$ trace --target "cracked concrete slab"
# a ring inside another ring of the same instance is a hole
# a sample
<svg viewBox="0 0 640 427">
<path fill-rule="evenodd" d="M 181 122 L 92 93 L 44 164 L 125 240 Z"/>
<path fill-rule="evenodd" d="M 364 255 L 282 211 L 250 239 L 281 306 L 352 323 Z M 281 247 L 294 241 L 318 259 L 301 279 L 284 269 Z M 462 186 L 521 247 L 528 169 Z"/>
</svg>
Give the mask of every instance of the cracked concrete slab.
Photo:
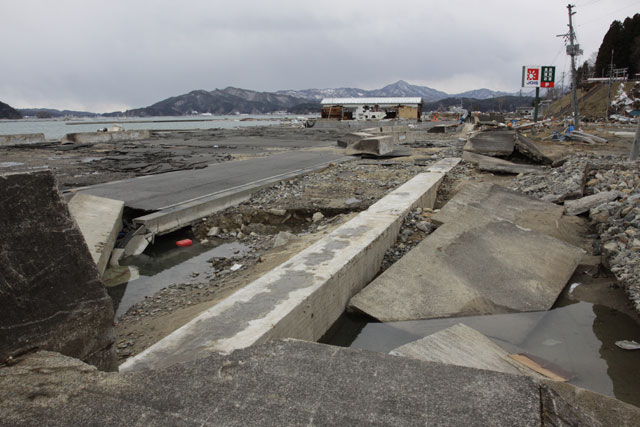
<svg viewBox="0 0 640 427">
<path fill-rule="evenodd" d="M 337 144 L 339 147 L 346 148 L 351 144 L 360 140 L 363 139 L 374 137 L 374 135 L 370 133 L 362 132 L 353 132 L 340 136 L 337 140 Z"/>
<path fill-rule="evenodd" d="M 520 226 L 549 234 L 547 230 L 556 228 L 563 214 L 563 207 L 550 202 L 542 201 L 513 190 L 494 184 L 478 182 L 472 182 L 467 184 L 432 217 L 433 222 L 440 224 L 450 221 L 457 221 L 460 217 L 471 214 L 481 217 L 487 216 L 512 222 Z"/>
<path fill-rule="evenodd" d="M 522 173 L 535 172 L 540 170 L 540 166 L 524 164 L 520 164 L 494 157 L 487 156 L 467 151 L 465 151 L 462 156 L 463 160 L 476 164 L 479 170 L 484 171 L 503 173 L 516 174 Z"/>
<path fill-rule="evenodd" d="M 511 358 L 507 352 L 484 335 L 474 329 L 462 324 L 458 324 L 416 341 L 409 343 L 392 350 L 389 354 L 407 357 L 419 360 L 436 362 L 479 369 L 484 369 L 516 375 L 525 375 L 539 379 L 544 378 L 533 370 Z"/>
<path fill-rule="evenodd" d="M 462 150 L 489 156 L 501 156 L 505 157 L 512 154 L 515 146 L 515 131 L 503 130 L 495 130 L 491 131 L 479 132 L 471 136 L 463 148 Z"/>
<path fill-rule="evenodd" d="M 76 193 L 68 204 L 69 210 L 78 225 L 100 274 L 102 276 L 108 264 L 111 253 L 115 245 L 117 236 L 122 227 L 122 217 L 124 206 L 123 201 L 99 197 L 83 193 Z"/>
<path fill-rule="evenodd" d="M 556 392 L 553 384 L 539 383 L 527 377 L 424 361 L 294 340 L 285 340 L 235 351 L 229 355 L 213 354 L 206 358 L 158 371 L 125 374 L 97 372 L 79 361 L 48 352 L 39 352 L 25 357 L 13 366 L 0 368 L 0 410 L 5 424 L 62 426 L 75 425 L 223 426 L 333 426 L 500 425 L 541 426 L 544 421 L 550 425 L 596 426 L 627 425 L 638 418 L 640 410 L 612 399 L 592 393 L 587 395 L 569 386 Z"/>
<path fill-rule="evenodd" d="M 582 250 L 559 240 L 523 227 L 509 221 L 468 213 L 441 226 L 411 251 L 379 276 L 362 291 L 351 299 L 350 308 L 364 313 L 383 322 L 488 314 L 549 310 L 555 301 L 582 258 Z"/>
<path fill-rule="evenodd" d="M 396 149 L 394 142 L 394 137 L 389 135 L 385 135 L 381 136 L 373 136 L 360 139 L 348 145 L 346 149 L 346 155 L 361 155 L 363 154 L 377 156 L 381 156 L 388 155 Z"/>
<path fill-rule="evenodd" d="M 604 191 L 599 193 L 598 193 L 574 200 L 568 200 L 564 202 L 564 210 L 566 215 L 578 215 L 587 212 L 591 209 L 605 203 L 613 201 L 623 196 L 624 194 L 618 191 Z"/>
<path fill-rule="evenodd" d="M 546 165 L 551 165 L 559 161 L 558 155 L 549 155 L 535 142 L 531 139 L 527 137 L 520 132 L 516 132 L 515 139 L 515 150 L 521 154 L 539 163 Z"/>
</svg>

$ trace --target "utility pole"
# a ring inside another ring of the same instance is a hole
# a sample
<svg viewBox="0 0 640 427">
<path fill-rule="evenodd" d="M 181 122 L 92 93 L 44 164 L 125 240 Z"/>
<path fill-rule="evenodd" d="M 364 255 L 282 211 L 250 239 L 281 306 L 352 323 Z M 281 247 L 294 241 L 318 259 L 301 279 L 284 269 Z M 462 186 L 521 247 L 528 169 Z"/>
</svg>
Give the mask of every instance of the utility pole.
<svg viewBox="0 0 640 427">
<path fill-rule="evenodd" d="M 640 119 L 639 117 L 634 140 L 634 141 L 632 145 L 630 154 L 629 159 L 631 161 L 635 161 L 638 159 L 638 155 L 640 150 Z"/>
<path fill-rule="evenodd" d="M 613 77 L 613 66 L 614 68 L 613 59 L 614 51 L 612 48 L 611 56 L 611 60 L 609 73 L 608 92 L 608 99 L 606 108 L 605 121 L 609 122 L 608 121 L 609 115 L 609 107 L 611 103 L 611 89 Z"/>
<path fill-rule="evenodd" d="M 568 46 L 567 51 L 571 57 L 572 76 L 573 86 L 573 91 L 572 100 L 574 112 L 574 126 L 577 131 L 579 127 L 579 119 L 577 95 L 577 75 L 575 61 L 575 57 L 578 53 L 579 47 L 574 44 L 575 39 L 575 35 L 572 22 L 572 16 L 576 13 L 571 10 L 576 6 L 569 4 L 567 6 L 568 10 L 569 20 L 569 41 L 570 45 Z"/>
</svg>

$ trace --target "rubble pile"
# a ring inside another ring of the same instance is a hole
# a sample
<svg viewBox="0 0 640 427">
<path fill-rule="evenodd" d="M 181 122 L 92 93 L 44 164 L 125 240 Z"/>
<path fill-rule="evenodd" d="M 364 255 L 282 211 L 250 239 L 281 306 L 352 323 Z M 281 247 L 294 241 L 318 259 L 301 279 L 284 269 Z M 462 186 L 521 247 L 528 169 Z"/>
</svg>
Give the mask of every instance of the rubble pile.
<svg viewBox="0 0 640 427">
<path fill-rule="evenodd" d="M 624 115 L 634 109 L 640 108 L 640 82 L 636 81 L 628 95 L 623 84 L 620 85 L 614 99 L 612 100 L 611 105 L 613 111 L 620 115 Z"/>
<path fill-rule="evenodd" d="M 394 245 L 386 252 L 381 265 L 380 274 L 400 259 L 415 247 L 425 238 L 434 231 L 437 227 L 431 220 L 432 214 L 438 212 L 440 209 L 416 208 L 405 217 L 398 237 Z M 442 206 L 450 197 L 455 183 L 470 176 L 473 170 L 473 166 L 469 163 L 461 162 L 446 174 L 438 190 L 435 207 Z"/>
<path fill-rule="evenodd" d="M 619 191 L 622 197 L 617 200 L 602 204 L 590 210 L 589 215 L 600 237 L 600 243 L 599 248 L 604 256 L 611 271 L 621 283 L 625 285 L 630 298 L 638 312 L 640 312 L 640 164 L 625 162 L 621 159 L 603 164 L 591 171 L 586 191 L 590 193 L 597 193 L 605 191 Z"/>
<path fill-rule="evenodd" d="M 530 196 L 543 200 L 557 203 L 562 202 L 567 199 L 573 199 L 582 197 L 584 189 L 585 176 L 589 162 L 598 159 L 598 156 L 590 154 L 575 154 L 569 158 L 561 165 L 555 168 L 545 167 L 537 171 L 518 175 L 511 185 L 511 189 L 522 192 Z"/>
<path fill-rule="evenodd" d="M 398 238 L 393 246 L 387 250 L 381 264 L 380 273 L 384 271 L 405 255 L 433 231 L 437 227 L 429 220 L 434 210 L 430 209 L 416 208 L 407 215 L 403 222 Z"/>
<path fill-rule="evenodd" d="M 606 192 L 619 192 L 620 197 L 616 200 L 600 204 L 590 209 L 589 216 L 600 238 L 595 249 L 595 255 L 603 254 L 605 263 L 620 282 L 624 284 L 637 311 L 640 312 L 640 165 L 627 161 L 625 157 L 619 156 L 588 154 L 575 154 L 561 166 L 556 168 L 546 168 L 539 172 L 521 174 L 512 183 L 511 188 L 546 201 L 560 202 Z"/>
<path fill-rule="evenodd" d="M 372 163 L 347 162 L 334 165 L 319 173 L 306 175 L 292 180 L 284 181 L 255 193 L 247 203 L 251 206 L 266 206 L 284 209 L 298 207 L 302 204 L 306 207 L 342 207 L 354 210 L 363 210 L 367 208 L 388 191 L 402 184 L 412 177 L 424 170 L 422 165 L 405 162 L 392 162 L 376 161 Z M 379 163 L 386 167 L 380 168 Z"/>
</svg>

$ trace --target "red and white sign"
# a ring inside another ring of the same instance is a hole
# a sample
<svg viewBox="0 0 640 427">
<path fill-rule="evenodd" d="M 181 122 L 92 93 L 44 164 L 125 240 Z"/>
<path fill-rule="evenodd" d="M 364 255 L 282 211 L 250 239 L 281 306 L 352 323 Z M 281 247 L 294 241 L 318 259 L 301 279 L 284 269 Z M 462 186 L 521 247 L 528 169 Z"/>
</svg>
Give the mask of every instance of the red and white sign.
<svg viewBox="0 0 640 427">
<path fill-rule="evenodd" d="M 540 66 L 525 66 L 523 87 L 540 87 Z"/>
</svg>

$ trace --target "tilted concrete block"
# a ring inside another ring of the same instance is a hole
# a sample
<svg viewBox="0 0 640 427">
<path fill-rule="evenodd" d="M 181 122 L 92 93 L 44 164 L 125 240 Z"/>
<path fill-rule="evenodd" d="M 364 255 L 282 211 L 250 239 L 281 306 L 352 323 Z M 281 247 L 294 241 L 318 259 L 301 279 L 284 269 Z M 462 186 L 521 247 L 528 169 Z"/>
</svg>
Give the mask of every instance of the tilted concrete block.
<svg viewBox="0 0 640 427">
<path fill-rule="evenodd" d="M 0 200 L 4 201 L 0 214 L 0 229 L 4 230 L 0 243 L 0 362 L 35 349 L 53 350 L 83 360 L 105 370 L 116 369 L 113 324 L 114 313 L 112 302 L 99 278 L 98 271 L 81 233 L 59 193 L 52 172 L 44 172 L 0 175 Z"/>
</svg>

